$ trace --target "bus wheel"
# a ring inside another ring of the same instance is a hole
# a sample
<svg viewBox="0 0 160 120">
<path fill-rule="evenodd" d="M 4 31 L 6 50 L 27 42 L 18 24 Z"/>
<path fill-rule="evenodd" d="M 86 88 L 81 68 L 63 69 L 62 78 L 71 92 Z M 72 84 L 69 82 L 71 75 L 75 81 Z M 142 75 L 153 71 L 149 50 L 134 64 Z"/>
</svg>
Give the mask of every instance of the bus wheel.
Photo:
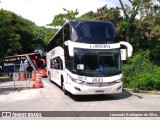
<svg viewBox="0 0 160 120">
<path fill-rule="evenodd" d="M 61 84 L 62 90 L 66 96 L 67 94 L 68 96 L 68 91 L 65 89 L 64 80 L 62 76 L 61 78 Z"/>
</svg>

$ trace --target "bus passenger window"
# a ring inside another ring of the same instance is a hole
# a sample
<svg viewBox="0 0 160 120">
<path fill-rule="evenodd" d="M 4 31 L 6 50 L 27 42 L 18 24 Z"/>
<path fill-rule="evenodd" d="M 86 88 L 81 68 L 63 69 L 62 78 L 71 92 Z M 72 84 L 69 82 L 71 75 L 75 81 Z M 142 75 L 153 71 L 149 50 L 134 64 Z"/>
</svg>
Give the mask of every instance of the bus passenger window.
<svg viewBox="0 0 160 120">
<path fill-rule="evenodd" d="M 56 59 L 57 63 L 57 69 L 62 70 L 63 70 L 63 63 L 61 58 L 59 57 Z"/>
</svg>

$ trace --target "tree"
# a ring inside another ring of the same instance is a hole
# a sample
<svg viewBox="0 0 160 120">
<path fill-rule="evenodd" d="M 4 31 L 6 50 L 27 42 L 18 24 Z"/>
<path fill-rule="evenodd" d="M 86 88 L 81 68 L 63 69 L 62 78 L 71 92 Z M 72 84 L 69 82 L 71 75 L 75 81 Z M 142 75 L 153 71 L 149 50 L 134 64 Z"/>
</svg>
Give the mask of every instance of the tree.
<svg viewBox="0 0 160 120">
<path fill-rule="evenodd" d="M 143 3 L 140 8 L 140 13 L 139 11 L 140 15 L 140 18 L 141 20 L 145 18 L 147 16 L 151 16 L 152 18 L 155 14 L 160 12 L 160 0 L 144 0 Z"/>
<path fill-rule="evenodd" d="M 40 48 L 44 49 L 45 45 L 44 38 L 45 40 L 45 35 L 46 35 L 48 31 L 47 28 L 38 26 L 34 26 L 33 29 L 33 37 L 34 35 L 33 40 L 33 45 L 34 49 L 36 49 Z"/>
<path fill-rule="evenodd" d="M 143 0 L 127 0 L 131 3 L 132 7 L 127 6 L 129 5 L 123 5 L 125 4 L 121 1 L 123 0 L 119 0 L 120 4 L 121 4 L 121 8 L 124 14 L 126 20 L 126 24 L 128 28 L 126 30 L 126 41 L 129 42 L 131 41 L 130 37 L 131 33 L 131 27 L 130 27 L 133 22 L 134 22 L 135 18 L 138 14 L 138 12 L 140 9 L 141 3 L 142 5 Z"/>
<path fill-rule="evenodd" d="M 17 54 L 21 54 L 25 53 L 34 52 L 35 49 L 40 46 L 41 47 L 45 47 L 45 44 L 44 39 L 46 38 L 46 34 L 47 34 L 53 29 L 48 29 L 44 27 L 40 27 L 35 25 L 36 24 L 32 22 L 19 16 L 12 12 L 4 10 L 0 10 L 0 60 L 1 62 L 4 57 L 5 56 Z"/>
<path fill-rule="evenodd" d="M 84 14 L 79 17 L 78 18 L 78 19 L 85 20 L 93 20 L 97 18 L 97 14 L 92 11 L 90 11 Z"/>
<path fill-rule="evenodd" d="M 121 1 L 123 0 L 119 0 L 120 4 L 121 4 L 121 8 L 124 14 L 126 21 L 126 23 L 128 27 L 126 31 L 126 40 L 129 42 L 131 42 L 131 38 L 130 37 L 132 33 L 131 32 L 132 27 L 131 29 L 132 26 L 133 28 L 132 24 L 136 18 L 137 15 L 139 15 L 141 19 L 140 20 L 144 19 L 144 18 L 149 16 L 153 17 L 153 15 L 155 15 L 159 9 L 157 8 L 159 8 L 158 1 L 160 1 L 160 0 L 156 1 L 158 0 L 127 0 L 131 3 L 131 7 L 127 6 L 129 5 L 123 5 L 125 4 Z"/>
<path fill-rule="evenodd" d="M 75 11 L 71 10 L 68 10 L 64 8 L 63 9 L 66 13 L 55 15 L 53 20 L 52 23 L 48 24 L 48 26 L 52 26 L 56 27 L 61 26 L 68 20 L 72 20 L 76 19 L 76 17 L 79 13 L 77 9 Z"/>
<path fill-rule="evenodd" d="M 44 37 L 44 40 L 43 40 L 46 46 L 48 43 L 55 34 L 56 34 L 57 30 L 56 28 L 53 29 L 49 28 L 51 29 L 47 29 L 46 28 L 47 32 Z"/>
<path fill-rule="evenodd" d="M 122 18 L 120 14 L 120 10 L 116 7 L 117 8 L 108 8 L 106 4 L 105 6 L 101 7 L 102 8 L 97 9 L 97 18 L 96 19 L 100 20 L 109 21 L 112 22 L 118 29 L 119 22 L 119 20 L 120 22 Z"/>
<path fill-rule="evenodd" d="M 17 17 L 16 16 L 16 15 L 10 12 L 4 10 L 0 10 L 0 56 L 1 60 L 5 55 L 11 55 L 11 53 L 19 51 L 21 51 L 21 47 L 22 49 L 20 42 L 19 44 L 20 39 L 20 35 L 15 32 L 15 27 L 14 27 L 11 25 L 15 23 L 13 22 L 15 22 L 13 18 Z"/>
</svg>

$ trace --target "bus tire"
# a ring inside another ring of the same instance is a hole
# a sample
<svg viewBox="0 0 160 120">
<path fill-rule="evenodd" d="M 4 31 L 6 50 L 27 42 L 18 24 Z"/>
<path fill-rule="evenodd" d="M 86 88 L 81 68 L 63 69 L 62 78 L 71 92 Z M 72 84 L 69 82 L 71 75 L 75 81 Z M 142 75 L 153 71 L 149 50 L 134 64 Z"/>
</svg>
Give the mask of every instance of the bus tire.
<svg viewBox="0 0 160 120">
<path fill-rule="evenodd" d="M 67 94 L 68 96 L 68 92 L 65 88 L 63 76 L 61 76 L 61 86 L 62 90 L 66 96 Z"/>
</svg>

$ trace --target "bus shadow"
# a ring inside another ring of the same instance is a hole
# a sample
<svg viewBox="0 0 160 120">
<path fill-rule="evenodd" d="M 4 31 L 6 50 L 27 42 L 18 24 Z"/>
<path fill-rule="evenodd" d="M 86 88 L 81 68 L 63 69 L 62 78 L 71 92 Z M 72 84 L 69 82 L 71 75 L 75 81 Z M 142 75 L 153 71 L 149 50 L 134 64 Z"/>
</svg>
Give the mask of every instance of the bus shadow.
<svg viewBox="0 0 160 120">
<path fill-rule="evenodd" d="M 1 87 L 0 90 L 0 95 L 8 95 L 12 93 L 18 92 L 22 92 L 21 91 L 30 89 L 30 87 Z"/>
<path fill-rule="evenodd" d="M 114 94 L 108 94 L 102 95 L 104 94 L 100 95 L 73 95 L 70 93 L 68 93 L 68 97 L 69 97 L 73 100 L 77 102 L 81 102 L 96 101 L 102 101 L 115 100 L 126 99 L 134 95 L 130 92 L 125 90 L 123 90 L 122 93 Z M 51 81 L 51 83 L 57 87 L 61 90 L 63 89 L 58 85 L 55 83 Z"/>
<path fill-rule="evenodd" d="M 72 99 L 77 102 L 82 102 L 97 101 L 102 101 L 115 100 L 126 99 L 132 96 L 132 93 L 129 92 L 125 90 L 123 90 L 123 92 L 118 94 L 114 94 L 100 95 L 70 95 L 72 94 L 68 95 L 71 99 Z"/>
</svg>

